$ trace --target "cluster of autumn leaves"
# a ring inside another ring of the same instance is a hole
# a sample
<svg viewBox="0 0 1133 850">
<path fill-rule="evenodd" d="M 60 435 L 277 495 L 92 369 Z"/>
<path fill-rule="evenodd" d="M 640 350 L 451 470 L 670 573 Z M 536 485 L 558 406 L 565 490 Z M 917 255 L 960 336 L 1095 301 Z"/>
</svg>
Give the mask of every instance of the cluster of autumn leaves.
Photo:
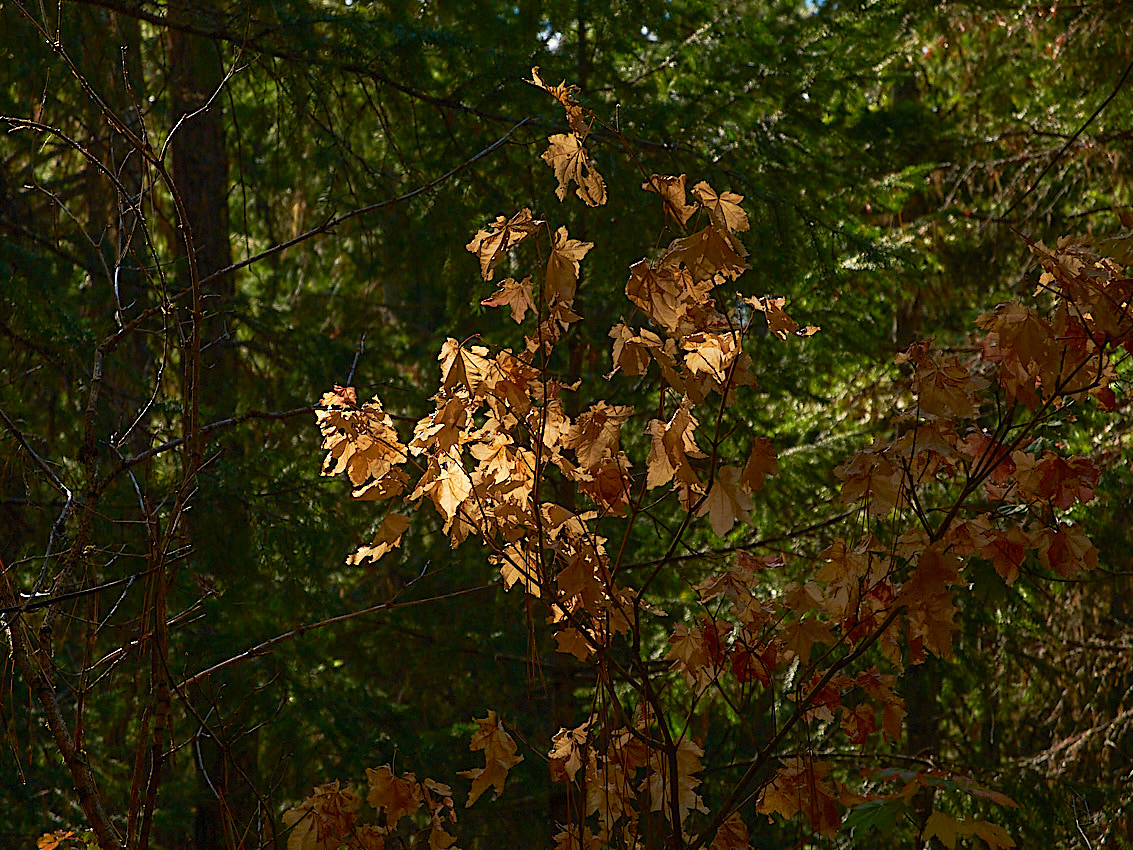
<svg viewBox="0 0 1133 850">
<path fill-rule="evenodd" d="M 342 788 L 338 781 L 319 786 L 302 804 L 284 814 L 284 824 L 290 828 L 288 850 L 336 850 L 344 845 L 353 850 L 385 850 L 389 836 L 397 834 L 399 821 L 423 810 L 428 816 L 428 850 L 449 850 L 457 839 L 446 831 L 446 826 L 456 821 L 452 791 L 449 786 L 427 778 L 419 781 L 411 771 L 398 775 L 387 765 L 366 771 L 367 792 L 364 798 L 350 788 Z M 514 741 L 501 726 L 494 711 L 478 721 L 469 749 L 483 751 L 486 767 L 462 771 L 461 775 L 473 780 L 467 804 L 471 806 L 488 787 L 494 787 L 497 794 L 502 792 L 508 770 L 523 760 Z"/>
<path fill-rule="evenodd" d="M 676 501 L 683 519 L 670 545 L 672 556 L 689 524 L 703 517 L 719 537 L 745 521 L 767 477 L 779 474 L 772 441 L 755 434 L 746 458 L 729 463 L 703 420 L 715 425 L 738 392 L 757 385 L 744 344 L 753 332 L 782 340 L 815 334 L 787 316 L 782 298 L 727 296 L 731 309 L 721 309 L 715 293 L 747 270 L 742 197 L 698 183 L 688 192 L 684 178 L 652 175 L 642 188 L 658 195 L 677 238 L 654 256 L 631 265 L 625 291 L 641 322 L 613 325 L 610 375 L 656 376 L 658 414 L 644 422 L 648 456 L 631 460 L 621 436 L 634 408 L 600 399 L 584 408 L 563 401 L 580 389 L 555 376 L 551 356 L 567 328 L 582 318 L 574 309 L 582 261 L 591 247 L 524 210 L 494 220 L 467 244 L 487 282 L 503 267 L 516 267 L 516 246 L 545 238 L 546 264 L 538 276 L 505 277 L 484 305 L 508 308 L 515 323 L 533 322 L 521 351 L 447 341 L 439 354 L 440 380 L 434 410 L 420 420 L 405 443 L 378 398 L 360 405 L 352 387 L 325 393 L 316 414 L 327 452 L 323 474 L 347 473 L 356 500 L 433 504 L 454 547 L 473 537 L 487 547 L 505 585 L 542 602 L 559 651 L 592 666 L 604 709 L 554 736 L 548 755 L 552 779 L 570 784 L 577 819 L 560 827 L 557 848 L 633 846 L 652 829 L 716 850 L 749 846 L 740 804 L 755 796 L 760 813 L 805 818 L 820 835 L 835 834 L 847 809 L 878 799 L 905 799 L 938 780 L 931 771 L 894 773 L 895 791 L 874 780 L 862 794 L 832 775 L 833 765 L 782 747 L 793 727 L 820 723 L 862 746 L 874 735 L 899 743 L 905 709 L 897 684 L 906 665 L 951 652 L 956 594 L 966 586 L 965 569 L 972 558 L 988 560 L 1009 585 L 1028 561 L 1063 577 L 1096 564 L 1097 552 L 1066 511 L 1091 499 L 1099 470 L 1088 460 L 1034 447 L 1052 412 L 1093 397 L 1105 409 L 1115 404 L 1113 350 L 1130 345 L 1130 284 L 1119 265 L 1072 241 L 1051 250 L 1036 244 L 1043 310 L 1011 302 L 982 317 L 970 347 L 949 353 L 919 342 L 898 358 L 911 375 L 893 436 L 860 451 L 836 469 L 845 504 L 862 508 L 857 537 L 831 539 L 814 566 L 792 565 L 799 578 L 769 593 L 765 577 L 787 566 L 783 556 L 737 552 L 728 567 L 697 584 L 703 615 L 670 628 L 667 672 L 648 668 L 640 645 L 645 624 L 667 618 L 646 595 L 660 570 L 678 568 L 663 558 L 636 589 L 624 583 L 626 526 L 611 548 L 606 536 L 617 522 L 631 525 L 660 487 Z M 456 818 L 448 786 L 370 770 L 368 801 L 379 825 L 358 827 L 359 795 L 328 784 L 290 813 L 291 850 L 339 847 L 381 848 L 403 818 L 423 808 L 431 816 L 430 847 L 451 847 L 447 824 Z M 782 690 L 793 711 L 750 757 L 752 763 L 711 817 L 699 792 L 703 752 L 664 697 L 680 681 L 694 703 L 726 688 Z M 572 183 L 585 204 L 604 204 L 607 190 L 585 147 L 594 119 L 574 101 L 572 87 L 545 85 L 535 68 L 532 81 L 563 104 L 571 132 L 551 137 L 544 159 L 554 170 L 561 200 Z M 487 765 L 470 772 L 469 806 L 489 787 L 501 792 L 509 769 L 522 759 L 494 712 L 472 738 Z M 985 821 L 937 813 L 925 824 L 924 837 L 978 836 L 992 847 L 1014 846 L 1006 832 Z M 373 540 L 350 557 L 351 564 L 377 560 L 399 545 L 410 518 L 390 510 Z M 637 705 L 622 705 L 614 679 L 633 684 Z M 1009 805 L 1003 796 L 975 789 L 976 796 Z"/>
</svg>

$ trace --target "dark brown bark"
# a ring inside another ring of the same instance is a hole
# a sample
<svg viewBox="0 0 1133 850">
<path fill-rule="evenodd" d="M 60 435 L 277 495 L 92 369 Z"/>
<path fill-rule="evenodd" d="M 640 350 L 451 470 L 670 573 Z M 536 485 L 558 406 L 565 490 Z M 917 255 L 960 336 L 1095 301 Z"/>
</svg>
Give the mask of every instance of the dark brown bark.
<svg viewBox="0 0 1133 850">
<path fill-rule="evenodd" d="M 200 442 L 193 432 L 193 422 L 232 414 L 235 407 L 235 368 L 231 348 L 235 275 L 214 276 L 232 263 L 228 210 L 229 181 L 224 116 L 225 59 L 220 42 L 188 34 L 182 25 L 217 19 L 218 11 L 213 4 L 179 0 L 168 7 L 172 144 L 172 173 L 183 218 L 180 222 L 180 271 L 188 282 L 201 288 L 186 325 L 195 324 L 195 340 L 186 335 L 186 368 L 187 443 Z M 254 840 L 257 800 L 248 780 L 256 781 L 258 756 L 255 736 L 239 736 L 230 724 L 231 719 L 205 712 L 213 722 L 210 728 L 198 730 L 193 761 L 199 779 L 192 831 L 196 850 L 258 846 Z M 231 563 L 236 570 L 247 558 L 248 545 L 243 505 L 202 477 L 196 480 L 198 504 L 208 504 L 208 511 L 190 512 L 185 531 L 200 563 Z M 186 451 L 192 464 L 192 445 Z"/>
</svg>

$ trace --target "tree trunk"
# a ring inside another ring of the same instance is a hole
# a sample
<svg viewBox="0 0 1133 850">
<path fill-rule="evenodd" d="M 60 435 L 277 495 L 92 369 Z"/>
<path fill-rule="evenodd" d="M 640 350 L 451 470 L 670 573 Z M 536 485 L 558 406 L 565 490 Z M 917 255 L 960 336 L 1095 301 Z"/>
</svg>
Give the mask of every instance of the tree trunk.
<svg viewBox="0 0 1133 850">
<path fill-rule="evenodd" d="M 224 59 L 219 43 L 170 29 L 169 40 L 173 177 L 184 216 L 179 233 L 182 283 L 196 285 L 232 264 L 227 199 L 229 183 L 224 118 Z M 193 820 L 193 840 L 196 850 L 255 847 L 257 800 L 252 786 L 258 779 L 258 736 L 243 735 L 219 705 L 211 705 L 209 730 L 198 730 L 192 758 L 199 782 Z M 186 401 L 195 400 L 196 410 L 185 410 L 200 425 L 235 412 L 237 383 L 231 343 L 235 277 L 226 274 L 200 287 L 200 314 L 189 319 L 198 323 L 197 350 L 185 351 L 185 363 L 198 356 L 196 369 L 186 369 Z M 186 531 L 194 552 L 193 566 L 207 574 L 222 562 L 237 570 L 248 561 L 249 544 L 244 506 L 215 483 L 211 475 L 197 477 L 196 508 L 189 513 Z M 218 15 L 214 4 L 178 0 L 169 5 L 169 20 L 197 25 Z M 204 634 L 206 643 L 214 628 L 207 625 Z M 229 448 L 225 460 L 231 463 L 235 449 Z"/>
</svg>

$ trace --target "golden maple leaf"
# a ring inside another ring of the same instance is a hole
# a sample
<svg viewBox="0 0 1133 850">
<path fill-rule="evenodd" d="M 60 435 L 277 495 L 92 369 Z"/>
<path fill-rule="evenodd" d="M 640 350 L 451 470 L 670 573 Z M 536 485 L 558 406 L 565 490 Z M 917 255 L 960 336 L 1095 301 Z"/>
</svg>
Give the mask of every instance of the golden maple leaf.
<svg viewBox="0 0 1133 850">
<path fill-rule="evenodd" d="M 748 230 L 749 226 L 747 215 L 739 205 L 743 200 L 743 196 L 727 191 L 720 194 L 716 193 L 707 182 L 701 181 L 692 190 L 693 194 L 705 207 L 708 211 L 713 225 L 730 233 L 741 232 Z"/>
<path fill-rule="evenodd" d="M 749 458 L 740 477 L 740 485 L 752 494 L 762 491 L 767 476 L 778 476 L 778 464 L 777 455 L 768 438 L 755 438 Z"/>
<path fill-rule="evenodd" d="M 694 742 L 686 740 L 677 745 L 675 759 L 677 787 L 678 817 L 682 824 L 690 811 L 708 812 L 702 799 L 695 791 L 702 781 L 693 775 L 702 769 L 700 759 L 704 751 Z M 672 821 L 670 781 L 671 772 L 668 754 L 654 751 L 648 761 L 649 772 L 639 789 L 649 794 L 651 811 L 661 811 L 668 820 Z"/>
<path fill-rule="evenodd" d="M 552 167 L 559 183 L 556 194 L 560 201 L 564 199 L 570 183 L 577 183 L 576 193 L 588 206 L 599 206 L 605 204 L 607 197 L 606 187 L 603 179 L 594 167 L 586 150 L 582 146 L 580 138 L 574 133 L 552 135 L 549 139 L 550 146 L 542 156 L 545 162 Z"/>
<path fill-rule="evenodd" d="M 290 828 L 287 850 L 337 850 L 355 828 L 355 813 L 361 802 L 361 798 L 348 789 L 341 789 L 339 781 L 315 787 L 312 794 L 297 807 L 283 814 L 284 825 Z"/>
<path fill-rule="evenodd" d="M 580 262 L 592 247 L 593 243 L 569 238 L 565 227 L 559 227 L 552 240 L 551 251 L 547 266 L 543 292 L 543 298 L 548 303 L 557 300 L 568 305 L 573 302 L 580 273 Z"/>
<path fill-rule="evenodd" d="M 708 514 L 713 531 L 719 536 L 725 535 L 732 527 L 737 519 L 747 523 L 753 504 L 747 494 L 738 486 L 741 470 L 735 467 L 727 466 L 718 471 L 711 488 L 696 513 L 697 517 Z"/>
<path fill-rule="evenodd" d="M 575 102 L 574 97 L 578 90 L 578 86 L 566 85 L 564 80 L 557 85 L 549 85 L 542 80 L 539 67 L 532 67 L 532 80 L 527 81 L 550 94 L 564 107 L 571 130 L 581 139 L 585 139 L 590 130 L 590 125 L 587 120 L 589 112 Z"/>
<path fill-rule="evenodd" d="M 387 764 L 376 769 L 365 769 L 369 788 L 366 800 L 374 808 L 384 812 L 389 829 L 394 830 L 400 818 L 414 814 L 420 807 L 423 799 L 422 789 L 414 774 L 408 773 L 401 777 L 396 776 Z"/>
<path fill-rule="evenodd" d="M 708 280 L 719 274 L 734 280 L 750 266 L 742 259 L 748 255 L 743 245 L 728 231 L 711 225 L 684 237 L 677 238 L 667 247 L 657 263 L 684 263 L 696 282 Z"/>
<path fill-rule="evenodd" d="M 500 724 L 495 711 L 490 711 L 485 718 L 475 720 L 479 728 L 473 735 L 469 748 L 474 751 L 480 750 L 484 751 L 485 767 L 472 769 L 459 772 L 461 776 L 472 779 L 473 783 L 465 806 L 470 808 L 489 787 L 494 787 L 497 796 L 502 792 L 509 769 L 522 761 L 524 757 L 517 755 L 517 744 Z"/>
<path fill-rule="evenodd" d="M 400 546 L 402 536 L 409 526 L 409 518 L 403 515 L 395 513 L 389 513 L 384 519 L 381 526 L 370 544 L 361 547 L 347 559 L 347 563 L 353 565 L 359 565 L 366 561 L 377 561 L 391 550 Z"/>
<path fill-rule="evenodd" d="M 642 184 L 642 189 L 658 194 L 662 198 L 666 215 L 675 219 L 682 228 L 699 207 L 696 203 L 688 204 L 685 185 L 686 175 L 682 174 L 678 176 L 664 176 L 657 174 L 653 174 L 648 181 Z"/>
<path fill-rule="evenodd" d="M 548 756 L 551 765 L 552 777 L 558 781 L 568 780 L 572 782 L 583 763 L 582 757 L 589 739 L 590 720 L 572 729 L 561 728 L 552 738 L 553 746 Z"/>
<path fill-rule="evenodd" d="M 841 818 L 836 805 L 835 790 L 827 777 L 833 766 L 828 762 L 813 762 L 809 757 L 794 756 L 784 760 L 784 765 L 761 794 L 758 811 L 767 814 L 775 812 L 789 819 L 802 812 L 817 832 L 826 837 L 833 837 L 841 823 Z"/>
<path fill-rule="evenodd" d="M 510 218 L 500 215 L 485 229 L 480 230 L 466 246 L 466 250 L 478 256 L 480 263 L 483 280 L 491 280 L 494 275 L 494 267 L 509 249 L 517 245 L 540 226 L 542 222 L 532 218 L 530 209 L 524 208 Z"/>
<path fill-rule="evenodd" d="M 694 431 L 699 423 L 691 413 L 688 399 L 684 399 L 668 423 L 664 423 L 659 420 L 651 420 L 647 427 L 652 440 L 647 465 L 647 487 L 652 488 L 669 482 L 675 476 L 681 486 L 700 488 L 701 483 L 687 458 L 702 458 L 706 456 L 695 444 Z"/>
<path fill-rule="evenodd" d="M 621 426 L 631 415 L 633 407 L 621 405 L 609 405 L 604 401 L 599 401 L 581 414 L 562 443 L 565 448 L 574 449 L 580 466 L 587 468 L 595 467 L 606 457 L 612 456 L 616 452 L 620 437 Z"/>
<path fill-rule="evenodd" d="M 523 322 L 527 310 L 535 310 L 532 294 L 532 281 L 529 275 L 523 281 L 518 282 L 511 278 L 507 278 L 500 283 L 497 291 L 487 298 L 481 301 L 481 305 L 491 307 L 506 306 L 510 308 L 513 320 L 518 324 Z"/>
<path fill-rule="evenodd" d="M 741 817 L 738 813 L 733 813 L 718 829 L 710 846 L 709 850 L 750 850 L 750 839 L 748 830 Z"/>
</svg>

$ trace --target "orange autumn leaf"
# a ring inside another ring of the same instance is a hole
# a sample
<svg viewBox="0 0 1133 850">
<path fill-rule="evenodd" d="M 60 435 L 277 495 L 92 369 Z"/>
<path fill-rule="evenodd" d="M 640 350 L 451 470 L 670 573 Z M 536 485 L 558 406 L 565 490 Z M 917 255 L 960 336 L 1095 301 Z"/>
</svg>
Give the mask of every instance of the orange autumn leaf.
<svg viewBox="0 0 1133 850">
<path fill-rule="evenodd" d="M 423 796 L 421 787 L 414 774 L 408 773 L 401 777 L 396 776 L 387 764 L 376 769 L 366 769 L 367 784 L 369 789 L 366 798 L 367 803 L 385 814 L 387 826 L 393 831 L 401 818 L 415 813 L 422 804 Z"/>
<path fill-rule="evenodd" d="M 589 738 L 589 721 L 572 729 L 561 728 L 553 737 L 553 746 L 548 755 L 552 776 L 557 781 L 574 781 L 576 774 L 583 764 L 583 757 Z"/>
<path fill-rule="evenodd" d="M 632 413 L 632 407 L 621 405 L 609 405 L 604 401 L 599 401 L 582 413 L 563 441 L 564 448 L 573 449 L 580 465 L 584 468 L 596 467 L 604 458 L 613 456 L 619 443 L 621 427 Z"/>
<path fill-rule="evenodd" d="M 917 397 L 918 411 L 922 416 L 933 418 L 974 417 L 978 413 L 977 394 L 988 386 L 988 381 L 980 376 L 976 376 L 954 356 L 944 356 L 934 355 L 929 352 L 927 343 L 915 343 L 896 358 L 896 363 L 912 362 L 916 364 L 916 371 L 911 388 Z"/>
<path fill-rule="evenodd" d="M 969 822 L 970 834 L 980 839 L 988 845 L 989 850 L 1007 850 L 1007 848 L 1013 848 L 1017 845 L 1005 830 L 996 824 L 981 820 L 974 820 Z"/>
<path fill-rule="evenodd" d="M 653 322 L 671 332 L 676 332 L 686 311 L 686 295 L 693 281 L 687 270 L 672 264 L 654 265 L 647 260 L 641 260 L 630 266 L 630 275 L 625 288 L 626 296 L 650 318 Z"/>
<path fill-rule="evenodd" d="M 947 850 L 955 850 L 957 839 L 963 834 L 962 825 L 957 819 L 943 812 L 935 811 L 928 816 L 920 839 L 926 843 L 932 838 L 936 837 Z"/>
<path fill-rule="evenodd" d="M 930 838 L 935 838 L 948 850 L 955 850 L 959 839 L 971 837 L 978 837 L 992 850 L 1016 847 L 1015 843 L 1003 828 L 983 820 L 971 819 L 961 820 L 942 812 L 934 811 L 928 816 L 921 837 L 926 844 Z"/>
<path fill-rule="evenodd" d="M 450 850 L 456 842 L 457 839 L 446 831 L 443 823 L 439 817 L 435 816 L 432 821 L 432 825 L 429 836 L 429 850 Z"/>
<path fill-rule="evenodd" d="M 901 504 L 903 497 L 904 470 L 889 456 L 888 449 L 879 439 L 869 450 L 859 452 L 834 470 L 834 475 L 843 481 L 841 499 L 844 504 L 851 504 L 860 500 L 866 500 L 868 513 L 880 516 L 885 515 Z"/>
<path fill-rule="evenodd" d="M 1053 528 L 1043 528 L 1031 533 L 1031 539 L 1039 559 L 1043 566 L 1064 578 L 1069 577 L 1080 571 L 1088 571 L 1096 568 L 1098 561 L 1098 551 L 1080 524 L 1060 523 Z"/>
<path fill-rule="evenodd" d="M 658 262 L 672 264 L 683 263 L 690 273 L 694 281 L 706 281 L 718 275 L 734 279 L 750 266 L 743 260 L 747 255 L 746 248 L 727 230 L 722 231 L 711 225 L 690 235 L 675 239 L 664 251 Z"/>
<path fill-rule="evenodd" d="M 725 620 L 714 620 L 704 617 L 700 623 L 690 628 L 678 623 L 669 638 L 670 647 L 664 659 L 673 661 L 670 669 L 681 674 L 689 688 L 698 694 L 702 693 L 723 670 L 725 659 L 723 648 L 726 637 L 733 627 Z"/>
<path fill-rule="evenodd" d="M 673 793 L 669 783 L 675 772 L 676 782 L 677 818 L 682 825 L 691 811 L 708 812 L 702 799 L 695 789 L 703 782 L 694 775 L 702 770 L 701 759 L 703 751 L 696 743 L 686 740 L 676 745 L 675 770 L 671 769 L 670 758 L 667 753 L 655 752 L 649 759 L 647 776 L 639 788 L 648 794 L 651 811 L 662 812 L 667 820 L 672 821 L 672 809 L 670 803 Z"/>
<path fill-rule="evenodd" d="M 689 463 L 689 458 L 702 458 L 706 456 L 696 445 L 694 434 L 698 421 L 692 416 L 687 398 L 681 404 L 668 423 L 652 419 L 647 426 L 651 439 L 651 446 L 647 464 L 647 487 L 652 488 L 666 484 L 675 477 L 681 486 L 700 486 L 700 479 Z"/>
<path fill-rule="evenodd" d="M 1011 458 L 1016 468 L 1016 479 L 1023 497 L 1049 502 L 1061 510 L 1067 510 L 1080 502 L 1084 504 L 1094 500 L 1094 489 L 1100 476 L 1100 470 L 1087 459 L 1079 457 L 1065 458 L 1053 451 L 1045 450 L 1040 459 L 1027 452 L 1017 451 L 1012 453 Z"/>
<path fill-rule="evenodd" d="M 481 346 L 465 346 L 450 337 L 443 345 L 438 357 L 442 378 L 442 388 L 447 391 L 462 386 L 473 396 L 478 394 L 486 377 L 490 374 L 494 363 L 487 358 L 488 348 Z"/>
<path fill-rule="evenodd" d="M 708 850 L 749 850 L 750 846 L 749 831 L 738 813 L 732 813 L 718 829 Z"/>
<path fill-rule="evenodd" d="M 744 298 L 744 302 L 756 310 L 764 313 L 767 323 L 769 332 L 779 339 L 784 340 L 790 335 L 805 337 L 813 336 L 821 329 L 816 326 L 810 326 L 802 327 L 784 311 L 785 298 L 765 296 Z"/>
<path fill-rule="evenodd" d="M 1014 584 L 1019 575 L 1020 568 L 1025 559 L 1026 553 L 1031 544 L 1031 540 L 1021 527 L 1013 525 L 1004 530 L 991 530 L 986 533 L 986 542 L 979 550 L 980 555 L 991 561 L 994 568 L 1009 586 Z"/>
<path fill-rule="evenodd" d="M 348 789 L 341 789 L 339 781 L 315 787 L 312 794 L 298 806 L 284 813 L 283 824 L 290 829 L 287 850 L 337 850 L 355 828 L 355 813 L 362 801 L 358 795 Z"/>
<path fill-rule="evenodd" d="M 336 387 L 334 392 L 324 394 L 320 406 L 315 412 L 318 426 L 323 436 L 323 448 L 328 450 L 320 475 L 330 476 L 345 472 L 354 486 L 353 497 L 359 499 L 375 499 L 374 487 L 383 489 L 379 497 L 399 494 L 402 482 L 400 466 L 407 460 L 406 447 L 401 443 L 391 419 L 377 398 L 357 408 L 355 390 L 351 388 Z"/>
<path fill-rule="evenodd" d="M 801 812 L 807 819 L 814 830 L 824 837 L 833 837 L 841 823 L 841 816 L 837 808 L 835 790 L 827 777 L 832 767 L 830 763 L 812 761 L 808 758 L 796 756 L 784 760 L 784 765 L 763 792 L 758 805 L 758 811 L 765 814 L 777 813 L 790 820 Z"/>
<path fill-rule="evenodd" d="M 748 493 L 758 493 L 764 488 L 766 476 L 778 476 L 779 471 L 777 455 L 769 439 L 760 437 L 754 439 L 750 456 L 740 477 L 740 484 Z"/>
<path fill-rule="evenodd" d="M 567 627 L 555 633 L 556 651 L 572 655 L 579 661 L 584 661 L 594 653 L 590 642 L 577 628 Z"/>
<path fill-rule="evenodd" d="M 36 845 L 37 850 L 56 850 L 63 842 L 75 837 L 74 831 L 60 829 L 50 833 L 45 833 L 38 838 Z"/>
<path fill-rule="evenodd" d="M 442 517 L 447 521 L 451 521 L 456 515 L 462 504 L 472 494 L 472 482 L 458 459 L 449 454 L 432 457 L 425 474 L 420 480 L 414 492 L 408 497 L 411 502 L 425 496 L 429 497 Z"/>
<path fill-rule="evenodd" d="M 611 358 L 615 368 L 605 377 L 612 377 L 619 369 L 629 375 L 641 375 L 645 373 L 652 358 L 652 352 L 661 351 L 663 344 L 659 336 L 644 328 L 636 334 L 623 323 L 619 323 L 611 328 L 609 335 L 614 341 Z"/>
<path fill-rule="evenodd" d="M 814 643 L 831 645 L 835 642 L 828 627 L 815 619 L 808 617 L 795 620 L 783 629 L 780 634 L 780 639 L 785 647 L 793 651 L 798 656 L 800 663 L 804 666 L 808 665 Z"/>
</svg>

